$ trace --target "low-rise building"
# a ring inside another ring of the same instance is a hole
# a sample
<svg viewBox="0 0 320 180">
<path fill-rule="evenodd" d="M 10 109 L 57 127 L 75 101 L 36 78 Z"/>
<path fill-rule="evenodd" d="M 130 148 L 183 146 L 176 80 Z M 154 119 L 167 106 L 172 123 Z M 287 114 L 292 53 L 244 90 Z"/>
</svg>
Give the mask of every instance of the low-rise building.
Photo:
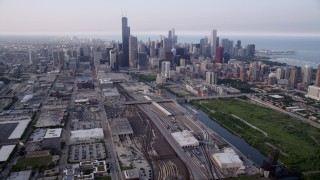
<svg viewBox="0 0 320 180">
<path fill-rule="evenodd" d="M 199 141 L 194 137 L 190 131 L 185 130 L 181 132 L 178 132 L 172 133 L 173 138 L 175 139 L 182 148 L 189 147 L 194 147 L 199 146 Z"/>
<path fill-rule="evenodd" d="M 47 130 L 42 142 L 42 147 L 46 147 L 51 148 L 60 149 L 61 145 L 60 146 L 61 139 L 60 139 L 62 131 L 62 128 L 59 128 L 55 129 L 47 129 Z"/>
<path fill-rule="evenodd" d="M 320 101 L 320 87 L 316 86 L 309 86 L 308 89 L 308 94 L 305 96 L 307 97 Z"/>
<path fill-rule="evenodd" d="M 81 130 L 71 131 L 70 137 L 70 141 L 71 143 L 80 142 L 93 141 L 103 139 L 104 137 L 103 129 L 101 128 L 93 128 L 95 129 Z"/>
</svg>

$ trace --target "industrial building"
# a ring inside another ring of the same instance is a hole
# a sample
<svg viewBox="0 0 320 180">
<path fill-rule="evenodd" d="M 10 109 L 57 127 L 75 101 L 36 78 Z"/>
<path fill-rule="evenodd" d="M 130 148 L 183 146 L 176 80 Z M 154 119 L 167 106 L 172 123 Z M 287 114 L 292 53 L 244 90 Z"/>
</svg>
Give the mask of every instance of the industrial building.
<svg viewBox="0 0 320 180">
<path fill-rule="evenodd" d="M 77 84 L 78 89 L 92 89 L 94 88 L 93 79 L 90 77 L 80 77 L 79 79 L 78 77 Z"/>
<path fill-rule="evenodd" d="M 103 139 L 104 137 L 103 129 L 101 128 L 96 128 L 92 129 L 84 130 L 71 131 L 70 136 L 70 141 L 71 143 L 87 141 L 98 140 Z"/>
<path fill-rule="evenodd" d="M 12 172 L 8 178 L 6 179 L 9 180 L 27 180 L 31 179 L 32 171 L 33 170 L 28 170 L 26 171 Z"/>
<path fill-rule="evenodd" d="M 199 146 L 199 141 L 194 137 L 190 131 L 185 130 L 181 132 L 176 132 L 171 134 L 173 137 L 179 144 L 182 148 L 189 147 L 194 147 Z"/>
<path fill-rule="evenodd" d="M 42 147 L 46 147 L 51 148 L 60 149 L 60 145 L 61 139 L 60 139 L 62 131 L 62 128 L 58 128 L 56 129 L 47 129 L 46 133 L 42 141 Z"/>
<path fill-rule="evenodd" d="M 106 89 L 102 89 L 103 92 L 106 99 L 111 98 L 120 98 L 120 95 L 117 89 L 118 88 L 108 88 Z"/>
<path fill-rule="evenodd" d="M 10 155 L 14 149 L 16 145 L 4 145 L 6 146 L 2 146 L 0 149 L 0 162 L 4 162 L 7 161 Z"/>
<path fill-rule="evenodd" d="M 133 130 L 127 118 L 117 118 L 119 119 L 114 119 L 111 125 L 111 129 L 112 133 L 113 136 L 117 135 L 120 136 L 124 136 L 129 135 L 129 136 L 133 135 Z"/>
<path fill-rule="evenodd" d="M 99 82 L 101 89 L 109 88 L 113 88 L 113 83 L 110 78 L 103 78 L 98 80 L 101 82 Z"/>
<path fill-rule="evenodd" d="M 21 137 L 24 132 L 30 121 L 31 120 L 22 120 L 20 121 L 6 121 L 0 122 L 0 125 L 6 125 L 13 124 L 17 124 L 13 131 L 8 133 L 11 133 L 9 137 L 7 138 L 10 139 L 17 139 L 21 138 Z"/>
<path fill-rule="evenodd" d="M 238 169 L 243 167 L 243 163 L 240 159 L 238 155 L 231 149 L 229 149 L 221 153 L 217 153 L 213 154 L 213 158 L 218 165 L 221 169 Z"/>
</svg>

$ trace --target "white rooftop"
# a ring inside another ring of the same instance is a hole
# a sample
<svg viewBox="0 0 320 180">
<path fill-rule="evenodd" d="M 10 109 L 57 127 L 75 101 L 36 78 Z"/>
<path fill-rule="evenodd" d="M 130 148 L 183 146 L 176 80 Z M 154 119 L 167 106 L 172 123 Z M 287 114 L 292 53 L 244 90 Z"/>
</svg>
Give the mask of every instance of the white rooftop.
<svg viewBox="0 0 320 180">
<path fill-rule="evenodd" d="M 21 103 L 22 103 L 26 102 L 32 99 L 33 97 L 33 95 L 31 94 L 27 95 L 25 95 L 23 99 L 22 98 Z"/>
<path fill-rule="evenodd" d="M 268 96 L 272 97 L 276 99 L 281 99 L 285 97 L 278 95 L 270 95 Z"/>
<path fill-rule="evenodd" d="M 216 160 L 219 166 L 225 168 L 234 168 L 243 166 L 243 164 L 239 157 L 236 153 L 232 152 L 227 152 L 225 153 L 216 153 L 213 155 L 215 160 Z"/>
<path fill-rule="evenodd" d="M 11 175 L 6 179 L 9 180 L 25 180 L 30 178 L 32 171 L 30 170 L 26 171 L 22 171 L 16 172 L 11 173 Z"/>
<path fill-rule="evenodd" d="M 190 131 L 185 130 L 181 132 L 178 132 L 172 133 L 172 135 L 177 142 L 178 142 L 181 147 L 193 146 L 197 146 L 199 145 L 199 141 L 192 135 Z"/>
<path fill-rule="evenodd" d="M 27 126 L 30 121 L 31 120 L 21 120 L 19 121 L 6 121 L 0 122 L 0 124 L 18 123 L 17 127 L 14 130 L 8 138 L 9 139 L 19 139 L 21 137 L 25 130 Z"/>
<path fill-rule="evenodd" d="M 44 137 L 44 139 L 52 138 L 56 138 L 61 136 L 62 128 L 58 128 L 56 129 L 47 129 L 46 133 Z"/>
<path fill-rule="evenodd" d="M 12 152 L 16 145 L 4 145 L 6 146 L 2 146 L 0 150 L 0 162 L 3 162 L 7 160 Z"/>
<path fill-rule="evenodd" d="M 97 139 L 102 139 L 104 136 L 103 129 L 101 128 L 93 128 L 95 129 L 81 130 L 71 131 L 71 133 L 70 137 L 71 141 L 76 140 L 80 140 Z"/>
<path fill-rule="evenodd" d="M 104 95 L 108 97 L 116 96 L 120 96 L 120 95 L 117 89 L 115 88 L 106 88 L 108 89 L 103 89 Z"/>
</svg>

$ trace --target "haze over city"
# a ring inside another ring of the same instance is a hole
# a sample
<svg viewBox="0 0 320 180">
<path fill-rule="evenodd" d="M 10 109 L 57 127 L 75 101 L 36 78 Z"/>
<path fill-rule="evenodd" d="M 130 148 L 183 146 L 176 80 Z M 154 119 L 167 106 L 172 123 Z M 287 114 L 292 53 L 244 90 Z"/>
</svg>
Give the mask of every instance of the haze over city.
<svg viewBox="0 0 320 180">
<path fill-rule="evenodd" d="M 320 175 L 320 27 L 320 2 L 315 0 L 219 0 L 150 1 L 146 0 L 88 0 L 27 0 L 0 0 L 0 179 L 12 180 L 16 179 L 109 180 L 165 180 L 260 179 L 319 179 Z"/>
<path fill-rule="evenodd" d="M 309 0 L 305 1 L 297 0 L 284 0 L 280 1 L 276 0 L 263 1 L 249 0 L 238 0 L 218 1 L 204 0 L 196 1 L 192 0 L 180 1 L 172 1 L 168 0 L 156 1 L 141 0 L 137 1 L 125 0 L 113 0 L 109 1 L 97 0 L 93 1 L 77 0 L 59 0 L 53 1 L 31 0 L 26 1 L 20 0 L 0 0 L 0 23 L 1 25 L 0 34 L 30 34 L 34 35 L 45 34 L 49 35 L 56 34 L 62 35 L 69 34 L 120 34 L 120 26 L 119 17 L 124 16 L 130 17 L 130 25 L 134 34 L 142 35 L 153 34 L 164 34 L 167 29 L 174 28 L 181 34 L 206 34 L 213 28 L 218 29 L 220 34 L 225 35 L 231 34 L 256 35 L 297 35 L 320 36 L 320 2 L 317 0 Z"/>
</svg>

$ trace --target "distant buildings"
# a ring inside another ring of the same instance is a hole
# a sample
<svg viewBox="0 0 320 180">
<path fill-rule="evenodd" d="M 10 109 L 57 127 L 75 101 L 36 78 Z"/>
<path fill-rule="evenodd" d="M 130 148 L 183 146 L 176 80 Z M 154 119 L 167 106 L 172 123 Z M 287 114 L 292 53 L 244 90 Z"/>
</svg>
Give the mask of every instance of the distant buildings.
<svg viewBox="0 0 320 180">
<path fill-rule="evenodd" d="M 320 64 L 319 64 L 317 69 L 316 76 L 315 86 L 316 86 L 320 87 Z"/>
</svg>

